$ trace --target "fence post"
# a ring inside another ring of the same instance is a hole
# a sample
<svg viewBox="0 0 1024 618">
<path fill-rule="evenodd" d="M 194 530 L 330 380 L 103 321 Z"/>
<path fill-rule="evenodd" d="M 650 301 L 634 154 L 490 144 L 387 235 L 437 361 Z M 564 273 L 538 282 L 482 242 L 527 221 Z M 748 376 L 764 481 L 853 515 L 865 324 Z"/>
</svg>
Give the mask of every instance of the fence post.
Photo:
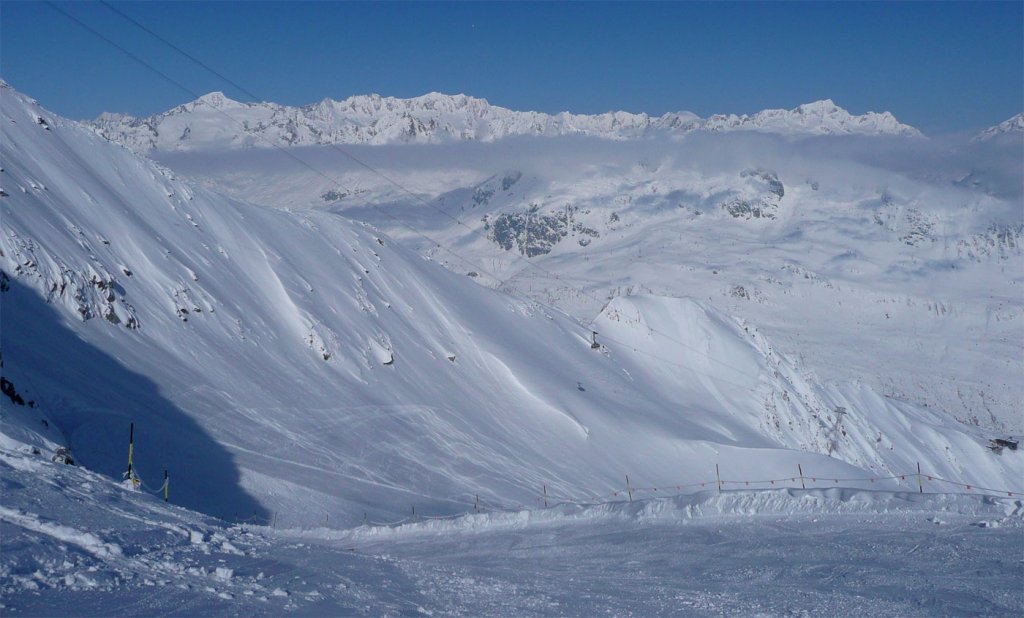
<svg viewBox="0 0 1024 618">
<path fill-rule="evenodd" d="M 413 522 L 417 521 L 417 516 L 415 511 L 415 507 L 413 504 L 412 509 L 412 520 Z"/>
<path fill-rule="evenodd" d="M 277 514 L 275 510 L 273 513 L 272 527 L 276 529 Z"/>
<path fill-rule="evenodd" d="M 544 507 L 547 508 L 548 506 L 548 501 L 547 496 L 546 485 L 547 484 L 543 485 L 543 495 Z"/>
<path fill-rule="evenodd" d="M 922 480 L 920 463 L 917 461 L 917 477 L 919 488 L 919 493 L 923 493 L 923 484 Z"/>
<path fill-rule="evenodd" d="M 627 475 L 625 475 L 627 491 L 629 502 L 632 502 L 632 490 L 630 484 L 629 478 L 627 473 Z"/>
<path fill-rule="evenodd" d="M 803 474 L 801 465 L 799 463 L 798 465 L 798 469 L 800 477 L 801 485 L 802 489 L 806 489 L 805 482 L 805 478 Z"/>
<path fill-rule="evenodd" d="M 480 513 L 479 497 L 477 494 L 475 497 L 475 505 L 474 503 L 475 512 Z"/>
<path fill-rule="evenodd" d="M 719 464 L 716 463 L 716 475 L 718 492 L 721 493 L 722 491 L 722 482 L 720 477 Z"/>
<path fill-rule="evenodd" d="M 163 489 L 163 493 L 164 501 L 168 503 L 169 497 L 169 478 L 168 471 L 166 468 L 164 476 L 165 481 Z"/>
</svg>

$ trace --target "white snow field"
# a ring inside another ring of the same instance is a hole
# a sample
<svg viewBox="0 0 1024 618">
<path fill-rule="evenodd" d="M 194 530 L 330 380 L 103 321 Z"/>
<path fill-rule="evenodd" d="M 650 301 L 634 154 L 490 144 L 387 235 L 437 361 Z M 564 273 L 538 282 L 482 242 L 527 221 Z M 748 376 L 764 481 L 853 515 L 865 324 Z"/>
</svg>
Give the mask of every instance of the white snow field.
<svg viewBox="0 0 1024 618">
<path fill-rule="evenodd" d="M 672 264 L 670 284 L 605 295 L 638 273 L 668 272 L 669 263 L 648 263 L 631 252 L 659 247 L 658 233 L 695 242 L 699 229 L 679 233 L 670 212 L 645 220 L 618 255 L 602 229 L 596 237 L 565 215 L 579 251 L 536 253 L 538 237 L 507 212 L 499 239 L 552 266 L 564 259 L 594 284 L 583 296 L 557 293 L 563 277 L 534 278 L 496 241 L 461 235 L 416 200 L 398 203 L 393 190 L 375 185 L 376 198 L 470 260 L 458 267 L 454 253 L 422 255 L 408 232 L 400 243 L 362 220 L 374 208 L 307 203 L 320 186 L 272 156 L 227 182 L 235 154 L 188 153 L 190 165 L 208 164 L 201 184 L 109 141 L 89 126 L 61 119 L 4 83 L 0 88 L 0 347 L 4 380 L 0 424 L 0 575 L 5 611 L 35 614 L 386 613 L 847 613 L 1011 613 L 1020 610 L 1020 527 L 1023 451 L 989 449 L 989 440 L 1020 426 L 1011 409 L 1020 392 L 1019 228 L 998 228 L 990 237 L 973 217 L 957 233 L 978 233 L 979 253 L 946 275 L 931 262 L 910 273 L 907 253 L 837 286 L 799 265 L 816 257 L 816 241 L 765 249 L 792 259 L 768 312 L 743 314 L 744 303 L 760 305 L 755 287 L 711 294 L 742 249 L 718 257 L 713 246 Z M 1015 195 L 1004 195 L 1005 173 L 993 164 L 975 176 L 989 190 L 962 189 L 968 208 L 1012 219 Z M 766 223 L 772 200 L 724 188 L 739 217 L 711 208 L 703 214 L 724 224 Z M 146 491 L 156 491 L 168 470 L 173 508 L 112 484 L 126 469 L 129 423 L 135 425 L 134 465 Z M 517 186 L 546 187 L 527 174 L 507 173 L 454 193 L 468 199 Z M 426 518 L 474 513 L 446 523 L 360 528 L 360 523 L 411 516 Z M 950 388 L 985 402 L 989 416 L 951 409 Z M 896 320 L 888 330 L 852 326 L 883 305 Z M 877 379 L 887 370 L 920 388 L 905 397 Z M 772 172 L 753 171 L 739 178 L 774 195 Z M 758 229 L 744 226 L 714 246 L 748 245 Z M 57 448 L 69 447 L 80 469 L 50 462 Z M 890 561 L 876 571 L 865 556 L 881 546 Z M 930 285 L 953 296 L 937 305 L 921 296 Z M 234 193 L 271 191 L 241 200 L 202 186 L 211 182 Z M 412 144 L 398 158 L 444 155 Z M 452 165 L 452 183 L 480 173 Z M 539 238 L 561 238 L 558 217 Z M 803 338 L 778 325 L 796 323 L 807 329 Z M 923 564 L 921 578 L 896 572 Z M 853 314 L 836 310 L 843 302 L 863 307 Z M 243 530 L 223 521 L 265 524 Z"/>
</svg>

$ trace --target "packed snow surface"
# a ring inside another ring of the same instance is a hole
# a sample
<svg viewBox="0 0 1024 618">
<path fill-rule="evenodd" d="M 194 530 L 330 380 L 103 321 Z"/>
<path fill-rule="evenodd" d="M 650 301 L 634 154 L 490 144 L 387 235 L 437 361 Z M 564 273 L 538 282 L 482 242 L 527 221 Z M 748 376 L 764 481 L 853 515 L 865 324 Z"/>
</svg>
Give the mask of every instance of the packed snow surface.
<svg viewBox="0 0 1024 618">
<path fill-rule="evenodd" d="M 606 614 L 669 615 L 1015 615 L 1024 610 L 1023 567 L 1019 550 L 1024 536 L 1024 504 L 1018 500 L 978 496 L 835 490 L 736 491 L 593 505 L 565 505 L 539 510 L 476 513 L 445 521 L 422 521 L 395 527 L 361 526 L 348 530 L 256 526 L 221 522 L 129 490 L 87 471 L 0 449 L 0 532 L 4 549 L 0 563 L 0 603 L 5 614 L 16 615 L 585 615 Z"/>
</svg>

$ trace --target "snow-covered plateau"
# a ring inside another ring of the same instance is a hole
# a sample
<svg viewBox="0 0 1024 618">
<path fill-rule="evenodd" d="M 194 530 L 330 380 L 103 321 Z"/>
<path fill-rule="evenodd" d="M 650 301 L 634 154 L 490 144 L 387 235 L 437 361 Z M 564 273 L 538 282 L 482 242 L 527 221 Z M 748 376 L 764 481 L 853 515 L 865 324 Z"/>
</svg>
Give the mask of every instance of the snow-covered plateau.
<svg viewBox="0 0 1024 618">
<path fill-rule="evenodd" d="M 991 442 L 1022 434 L 1021 172 L 1012 138 L 972 142 L 963 152 L 940 155 L 912 132 L 870 137 L 701 131 L 620 141 L 557 133 L 432 144 L 381 145 L 238 148 L 231 101 L 210 96 L 182 107 L 225 109 L 189 126 L 193 148 L 143 148 L 106 130 L 61 118 L 4 83 L 0 88 L 0 286 L 3 389 L 0 430 L 0 600 L 5 613 L 48 614 L 679 614 L 1008 614 L 1024 610 L 1020 556 L 1024 454 Z M 345 104 L 370 116 L 408 103 L 373 98 Z M 130 424 L 134 424 L 133 466 L 141 492 L 123 487 Z M 449 98 L 427 96 L 416 104 L 448 111 Z M 155 498 L 167 470 L 170 505 Z"/>
</svg>

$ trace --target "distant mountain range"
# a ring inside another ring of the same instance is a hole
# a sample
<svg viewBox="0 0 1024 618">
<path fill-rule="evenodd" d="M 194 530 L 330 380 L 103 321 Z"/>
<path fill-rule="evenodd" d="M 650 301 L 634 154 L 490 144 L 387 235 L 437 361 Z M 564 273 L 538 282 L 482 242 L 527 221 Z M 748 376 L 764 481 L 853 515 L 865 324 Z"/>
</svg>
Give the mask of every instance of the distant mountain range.
<svg viewBox="0 0 1024 618">
<path fill-rule="evenodd" d="M 511 136 L 552 136 L 579 135 L 626 141 L 659 134 L 684 134 L 696 131 L 718 132 L 751 131 L 798 135 L 886 135 L 921 137 L 921 131 L 899 122 L 888 112 L 853 115 L 830 100 L 808 103 L 791 110 L 769 109 L 750 115 L 714 115 L 704 119 L 690 112 L 669 113 L 658 116 L 617 111 L 594 115 L 513 111 L 470 96 L 433 93 L 407 99 L 370 95 L 354 96 L 341 101 L 329 99 L 298 108 L 271 103 L 244 103 L 230 99 L 219 91 L 159 114 L 143 118 L 107 112 L 91 123 L 102 135 L 138 153 L 208 149 L 235 149 L 252 147 L 351 144 L 435 143 L 470 140 L 488 142 Z"/>
</svg>

